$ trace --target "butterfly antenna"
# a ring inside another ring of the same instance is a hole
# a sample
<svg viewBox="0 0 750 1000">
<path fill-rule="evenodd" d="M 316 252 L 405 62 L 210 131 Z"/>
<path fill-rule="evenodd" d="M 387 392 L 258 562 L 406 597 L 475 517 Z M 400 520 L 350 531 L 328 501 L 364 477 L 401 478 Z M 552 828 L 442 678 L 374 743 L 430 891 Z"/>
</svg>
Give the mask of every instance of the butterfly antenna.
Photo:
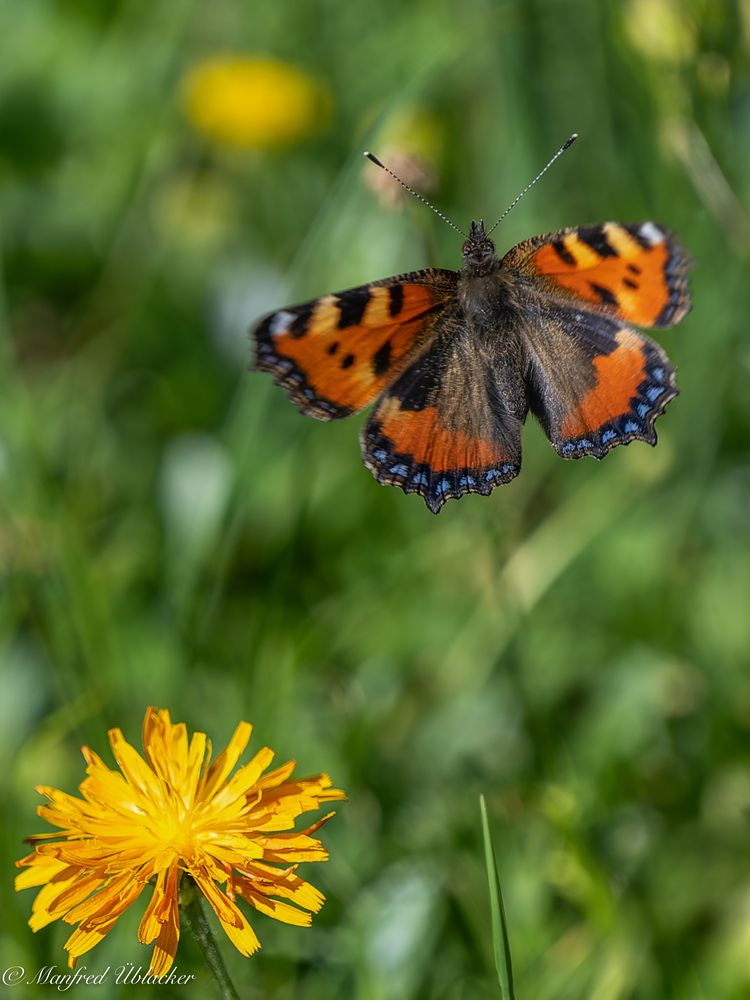
<svg viewBox="0 0 750 1000">
<path fill-rule="evenodd" d="M 515 198 L 492 227 L 487 232 L 488 237 L 499 224 L 509 213 L 527 192 L 531 189 L 562 154 L 563 152 L 567 150 L 578 137 L 578 133 L 572 133 L 556 153 L 551 158 L 545 166 L 537 175 Z"/>
<path fill-rule="evenodd" d="M 390 169 L 381 162 L 375 155 L 366 150 L 363 155 L 386 172 L 393 178 L 406 190 L 429 208 L 440 218 L 454 230 L 466 239 L 469 239 L 468 235 L 461 230 L 449 219 L 434 206 L 422 195 L 413 189 L 407 184 Z"/>
</svg>

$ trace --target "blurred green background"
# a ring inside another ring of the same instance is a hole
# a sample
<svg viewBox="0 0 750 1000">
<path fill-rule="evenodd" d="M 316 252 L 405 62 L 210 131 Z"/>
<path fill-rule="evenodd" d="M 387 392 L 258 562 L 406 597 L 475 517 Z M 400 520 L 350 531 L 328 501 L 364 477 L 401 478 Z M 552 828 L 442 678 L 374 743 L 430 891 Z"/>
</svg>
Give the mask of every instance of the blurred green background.
<svg viewBox="0 0 750 1000">
<path fill-rule="evenodd" d="M 1 965 L 64 965 L 68 927 L 26 928 L 33 893 L 11 891 L 23 837 L 48 828 L 35 814 L 38 782 L 74 792 L 83 776 L 83 742 L 111 761 L 105 730 L 118 725 L 138 745 L 145 706 L 160 705 L 222 746 L 241 717 L 256 725 L 251 750 L 267 743 L 305 775 L 326 769 L 350 797 L 323 833 L 332 861 L 301 870 L 329 899 L 309 931 L 253 916 L 264 950 L 247 960 L 221 942 L 243 997 L 476 998 L 496 996 L 477 796 L 487 795 L 511 931 L 518 1000 L 732 1000 L 750 995 L 750 337 L 750 0 L 511 0 L 239 3 L 4 0 L 0 4 L 0 248 L 1 255 L 0 526 L 0 745 L 3 859 Z M 265 310 L 412 268 L 460 265 L 460 239 L 417 202 L 396 202 L 360 153 L 368 147 L 405 173 L 463 228 L 474 216 L 494 220 L 572 130 L 582 138 L 496 231 L 499 252 L 525 237 L 571 224 L 652 219 L 675 229 L 694 259 L 694 311 L 678 328 L 658 334 L 677 368 L 681 394 L 658 423 L 660 446 L 619 448 L 604 461 L 560 462 L 536 424 L 525 429 L 523 474 L 488 498 L 468 496 L 433 518 L 419 498 L 379 486 L 360 463 L 359 417 L 326 425 L 301 417 L 267 375 L 248 373 L 247 327 Z M 145 898 L 86 959 L 90 970 L 149 958 L 134 933 Z M 176 965 L 199 976 L 200 989 L 158 995 L 212 994 L 193 943 L 183 938 Z"/>
</svg>

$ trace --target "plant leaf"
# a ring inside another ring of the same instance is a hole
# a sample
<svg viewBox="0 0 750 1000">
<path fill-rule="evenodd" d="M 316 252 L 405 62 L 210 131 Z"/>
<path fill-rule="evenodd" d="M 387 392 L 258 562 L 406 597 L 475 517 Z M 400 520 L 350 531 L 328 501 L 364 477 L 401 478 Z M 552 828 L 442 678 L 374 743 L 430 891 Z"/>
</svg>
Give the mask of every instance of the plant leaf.
<svg viewBox="0 0 750 1000">
<path fill-rule="evenodd" d="M 485 799 L 481 794 L 480 801 L 486 867 L 488 879 L 494 956 L 502 1000 L 515 1000 L 510 945 L 506 918 L 496 860 L 489 824 Z"/>
</svg>

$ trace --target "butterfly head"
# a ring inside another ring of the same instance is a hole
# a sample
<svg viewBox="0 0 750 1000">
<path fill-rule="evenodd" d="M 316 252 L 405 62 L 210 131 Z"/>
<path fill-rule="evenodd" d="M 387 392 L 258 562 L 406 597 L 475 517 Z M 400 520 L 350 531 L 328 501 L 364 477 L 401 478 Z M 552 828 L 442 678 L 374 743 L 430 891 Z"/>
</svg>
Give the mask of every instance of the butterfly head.
<svg viewBox="0 0 750 1000">
<path fill-rule="evenodd" d="M 469 236 L 465 241 L 462 247 L 462 252 L 465 270 L 478 275 L 486 274 L 494 268 L 497 262 L 494 243 L 487 236 L 483 220 L 472 221 Z"/>
</svg>

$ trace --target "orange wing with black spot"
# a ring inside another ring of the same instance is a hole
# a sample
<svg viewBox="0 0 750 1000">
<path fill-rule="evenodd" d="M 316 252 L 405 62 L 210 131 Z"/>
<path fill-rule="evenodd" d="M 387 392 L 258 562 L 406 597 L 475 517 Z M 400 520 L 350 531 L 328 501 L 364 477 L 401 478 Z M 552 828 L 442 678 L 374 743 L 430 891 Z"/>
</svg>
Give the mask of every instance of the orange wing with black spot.
<svg viewBox="0 0 750 1000">
<path fill-rule="evenodd" d="M 435 325 L 456 292 L 457 273 L 449 270 L 426 269 L 379 281 L 319 298 L 298 306 L 277 311 L 264 318 L 253 331 L 257 346 L 255 369 L 269 371 L 303 413 L 324 420 L 344 417 L 365 407 L 389 385 L 431 341 Z"/>
<path fill-rule="evenodd" d="M 581 302 L 620 319 L 644 327 L 665 327 L 676 324 L 688 311 L 691 306 L 686 276 L 691 262 L 672 233 L 651 221 L 627 225 L 611 222 L 593 226 L 568 228 L 558 232 L 532 238 L 514 247 L 502 260 L 502 265 L 543 281 L 551 293 Z"/>
</svg>

